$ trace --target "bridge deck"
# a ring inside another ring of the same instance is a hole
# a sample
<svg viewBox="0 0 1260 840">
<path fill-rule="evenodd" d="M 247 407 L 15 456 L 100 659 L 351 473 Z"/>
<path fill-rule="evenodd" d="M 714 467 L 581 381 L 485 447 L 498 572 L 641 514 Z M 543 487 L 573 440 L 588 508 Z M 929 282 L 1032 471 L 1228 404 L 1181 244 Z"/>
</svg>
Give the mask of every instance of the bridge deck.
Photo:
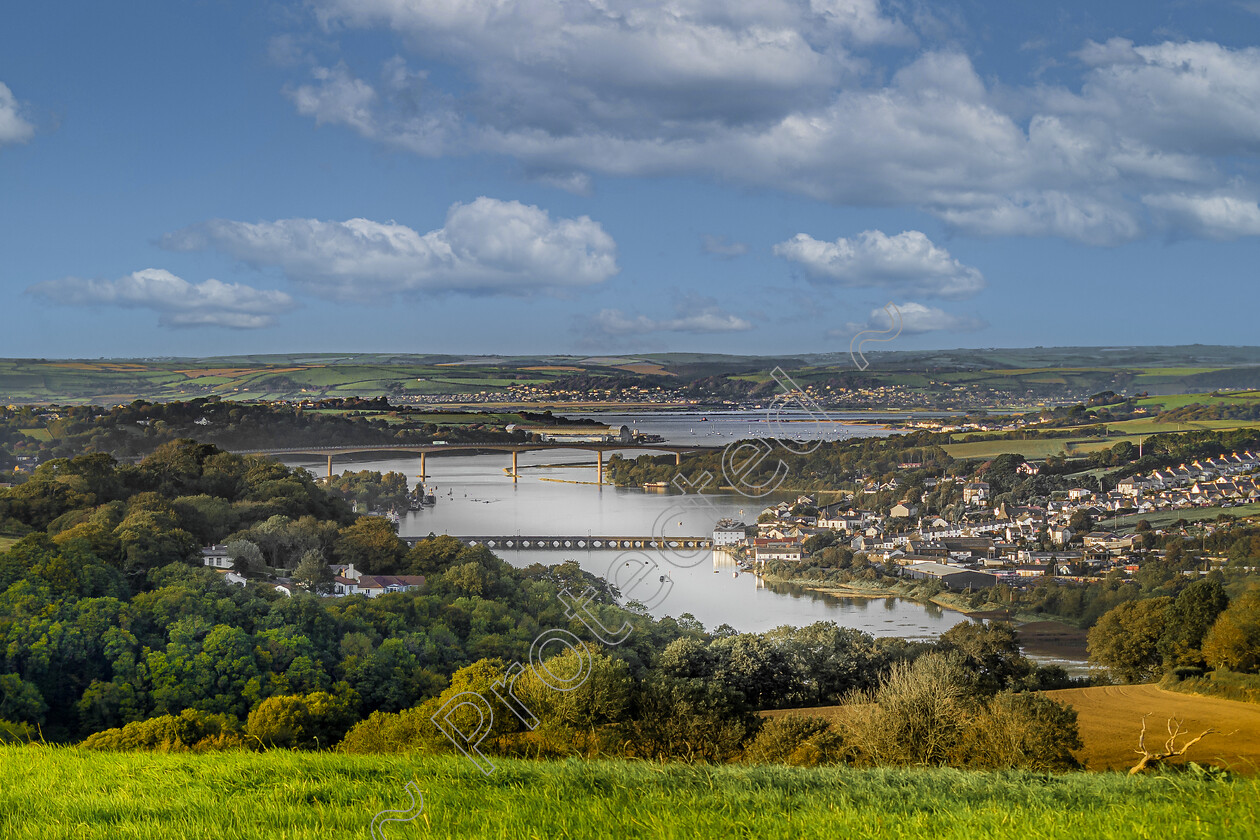
<svg viewBox="0 0 1260 840">
<path fill-rule="evenodd" d="M 604 536 L 596 535 L 562 536 L 493 535 L 489 536 L 456 536 L 455 538 L 468 545 L 482 545 L 491 549 L 532 550 L 616 550 L 639 549 L 696 549 L 712 547 L 712 539 L 708 537 Z M 424 537 L 403 537 L 405 541 L 413 545 Z"/>
</svg>

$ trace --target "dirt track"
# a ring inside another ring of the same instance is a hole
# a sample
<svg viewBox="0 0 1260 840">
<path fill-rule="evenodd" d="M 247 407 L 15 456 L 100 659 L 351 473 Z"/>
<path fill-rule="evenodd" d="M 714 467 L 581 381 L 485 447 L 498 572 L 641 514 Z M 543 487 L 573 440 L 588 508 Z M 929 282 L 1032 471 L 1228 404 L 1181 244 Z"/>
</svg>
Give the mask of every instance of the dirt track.
<svg viewBox="0 0 1260 840">
<path fill-rule="evenodd" d="M 1084 748 L 1076 753 L 1090 770 L 1127 769 L 1137 761 L 1136 749 L 1143 714 L 1150 713 L 1147 722 L 1147 748 L 1161 748 L 1167 739 L 1166 723 L 1171 716 L 1181 719 L 1183 731 L 1189 731 L 1193 738 L 1209 726 L 1223 733 L 1210 735 L 1190 749 L 1184 760 L 1214 764 L 1249 774 L 1260 773 L 1260 705 L 1229 700 L 1166 691 L 1152 685 L 1139 685 L 1071 689 L 1047 692 L 1049 696 L 1073 706 L 1078 711 L 1078 724 Z M 1178 738 L 1178 746 L 1188 738 Z"/>
</svg>

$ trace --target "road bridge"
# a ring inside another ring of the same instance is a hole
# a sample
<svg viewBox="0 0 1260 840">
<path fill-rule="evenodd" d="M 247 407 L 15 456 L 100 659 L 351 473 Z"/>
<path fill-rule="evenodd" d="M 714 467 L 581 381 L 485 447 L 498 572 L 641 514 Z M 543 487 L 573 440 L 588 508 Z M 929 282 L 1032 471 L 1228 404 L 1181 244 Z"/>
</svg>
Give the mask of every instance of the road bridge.
<svg viewBox="0 0 1260 840">
<path fill-rule="evenodd" d="M 316 447 L 295 447 L 242 450 L 231 450 L 233 454 L 270 456 L 295 455 L 325 456 L 327 460 L 327 477 L 331 482 L 334 455 L 374 453 L 396 453 L 418 455 L 420 459 L 420 480 L 428 478 L 426 459 L 428 455 L 459 452 L 511 452 L 511 476 L 514 482 L 518 477 L 518 456 L 521 452 L 570 449 L 596 452 L 597 483 L 602 485 L 604 473 L 604 453 L 611 451 L 632 451 L 674 453 L 676 465 L 680 463 L 682 453 L 716 451 L 719 447 L 657 443 L 628 444 L 624 443 L 537 442 L 527 443 L 483 443 L 471 442 L 448 444 L 398 444 Z"/>
</svg>

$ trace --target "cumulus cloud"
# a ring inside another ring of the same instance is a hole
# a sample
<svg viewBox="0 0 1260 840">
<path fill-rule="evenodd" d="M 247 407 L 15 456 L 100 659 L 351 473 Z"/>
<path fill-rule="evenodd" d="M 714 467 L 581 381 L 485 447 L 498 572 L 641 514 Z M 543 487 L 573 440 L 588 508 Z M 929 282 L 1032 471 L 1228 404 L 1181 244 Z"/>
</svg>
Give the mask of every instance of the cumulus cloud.
<svg viewBox="0 0 1260 840">
<path fill-rule="evenodd" d="M 752 329 L 752 324 L 745 319 L 723 311 L 715 306 L 707 306 L 695 311 L 685 311 L 685 307 L 680 307 L 676 317 L 661 319 L 652 318 L 646 315 L 629 315 L 617 309 L 603 309 L 595 317 L 594 322 L 597 330 L 607 335 L 622 336 L 667 332 L 682 333 L 718 333 L 746 331 Z"/>
<path fill-rule="evenodd" d="M 849 52 L 852 46 L 913 42 L 913 36 L 903 24 L 883 13 L 878 0 L 766 0 L 756 3 L 714 3 L 709 0 L 544 0 L 527 4 L 506 4 L 493 0 L 315 0 L 316 15 L 326 28 L 388 28 L 401 34 L 415 53 L 461 66 L 478 85 L 467 103 L 481 122 L 503 112 L 545 130 L 588 119 L 615 122 L 629 130 L 641 117 L 752 122 L 782 116 L 787 109 L 820 101 L 830 86 L 852 74 L 858 64 Z"/>
<path fill-rule="evenodd" d="M 927 306 L 914 301 L 894 305 L 899 313 L 901 329 L 899 335 L 911 335 L 937 331 L 958 332 L 976 331 L 987 326 L 986 322 L 976 317 L 955 315 L 938 308 Z M 867 320 L 863 322 L 850 322 L 843 327 L 828 332 L 829 337 L 848 338 L 867 331 L 883 334 L 896 327 L 896 320 L 890 321 L 890 314 L 885 307 L 871 311 Z"/>
<path fill-rule="evenodd" d="M 803 233 L 774 246 L 773 253 L 801 265 L 809 276 L 817 280 L 850 287 L 884 287 L 912 293 L 949 298 L 960 298 L 972 295 L 984 287 L 985 281 L 980 271 L 964 264 L 936 245 L 921 231 L 907 231 L 891 236 L 877 230 L 867 230 L 852 238 L 839 238 L 834 241 L 821 241 Z"/>
<path fill-rule="evenodd" d="M 344 125 L 375 141 L 427 155 L 487 153 L 511 156 L 529 172 L 553 173 L 559 187 L 589 192 L 587 175 L 702 175 L 725 181 L 790 191 L 833 203 L 860 206 L 911 206 L 933 213 L 961 232 L 993 236 L 1057 236 L 1097 245 L 1122 243 L 1191 217 L 1159 211 L 1141 196 L 1217 194 L 1241 178 L 1250 185 L 1260 152 L 1260 49 L 1196 42 L 1138 45 L 1121 39 L 1085 45 L 1076 55 L 1078 75 L 1075 85 L 1010 89 L 981 79 L 967 56 L 951 48 L 897 54 L 897 47 L 918 48 L 912 28 L 875 0 L 771 0 L 756 4 L 717 4 L 704 0 L 644 3 L 630 0 L 541 0 L 526 7 L 486 0 L 316 0 L 317 17 L 327 30 L 387 28 L 402 36 L 413 63 L 456 68 L 460 84 L 398 83 L 398 60 L 393 58 L 377 83 L 364 81 L 344 65 L 316 68 L 315 76 L 288 92 L 300 111 L 323 123 Z M 1240 235 L 1227 225 L 1181 231 L 1196 236 Z"/>
<path fill-rule="evenodd" d="M 735 241 L 730 241 L 724 236 L 718 236 L 706 234 L 702 236 L 702 247 L 705 253 L 724 258 L 731 258 L 747 254 L 749 249 L 746 243 Z"/>
<path fill-rule="evenodd" d="M 322 296 L 340 299 L 377 299 L 412 291 L 518 294 L 561 291 L 600 284 L 618 272 L 615 241 L 590 217 L 552 219 L 548 212 L 532 205 L 481 197 L 468 204 L 456 203 L 448 211 L 444 226 L 423 234 L 402 224 L 357 218 L 346 221 L 290 219 L 253 223 L 215 219 L 165 236 L 161 245 L 178 251 L 212 248 L 254 266 L 278 266 L 288 278 Z"/>
<path fill-rule="evenodd" d="M 1192 235 L 1215 239 L 1230 239 L 1239 237 L 1260 235 L 1260 207 L 1255 200 L 1226 194 L 1194 195 L 1182 194 L 1147 195 L 1142 199 L 1157 215 L 1169 230 L 1188 232 Z"/>
<path fill-rule="evenodd" d="M 280 291 L 257 289 L 249 286 L 210 279 L 200 283 L 191 283 L 165 270 L 152 268 L 138 271 L 114 281 L 70 277 L 38 283 L 29 287 L 27 293 L 61 304 L 80 306 L 113 306 L 148 309 L 159 312 L 159 324 L 167 327 L 217 326 L 241 329 L 253 329 L 272 325 L 275 314 L 293 309 L 296 305 L 292 297 Z"/>
<path fill-rule="evenodd" d="M 34 126 L 21 116 L 19 104 L 13 93 L 4 83 L 0 82 L 0 145 L 12 143 L 21 143 L 30 139 L 34 134 Z"/>
</svg>

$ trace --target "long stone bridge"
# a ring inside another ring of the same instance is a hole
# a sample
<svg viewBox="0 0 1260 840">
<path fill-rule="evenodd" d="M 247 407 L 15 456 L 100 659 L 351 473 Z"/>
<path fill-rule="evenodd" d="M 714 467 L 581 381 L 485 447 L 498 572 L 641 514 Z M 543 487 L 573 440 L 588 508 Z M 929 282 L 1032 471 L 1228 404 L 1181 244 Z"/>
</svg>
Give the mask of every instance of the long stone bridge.
<svg viewBox="0 0 1260 840">
<path fill-rule="evenodd" d="M 285 455 L 310 455 L 327 457 L 327 476 L 331 481 L 334 456 L 367 453 L 398 453 L 420 455 L 420 480 L 427 479 L 426 460 L 428 454 L 499 451 L 511 453 L 511 476 L 515 482 L 518 477 L 518 456 L 520 452 L 573 449 L 596 452 L 597 483 L 603 484 L 604 453 L 611 451 L 633 451 L 674 453 L 676 465 L 681 462 L 681 454 L 714 450 L 718 447 L 656 443 L 637 444 L 617 443 L 541 442 L 523 443 L 470 443 L 446 444 L 380 445 L 354 446 L 273 448 L 248 450 L 232 450 L 233 454 L 278 456 Z"/>
<path fill-rule="evenodd" d="M 495 536 L 455 536 L 459 541 L 470 546 L 481 545 L 491 549 L 534 550 L 566 550 L 691 549 L 712 548 L 711 537 L 609 536 L 582 535 L 578 536 L 545 536 L 499 535 Z M 401 538 L 410 545 L 427 538 L 411 536 Z"/>
</svg>

